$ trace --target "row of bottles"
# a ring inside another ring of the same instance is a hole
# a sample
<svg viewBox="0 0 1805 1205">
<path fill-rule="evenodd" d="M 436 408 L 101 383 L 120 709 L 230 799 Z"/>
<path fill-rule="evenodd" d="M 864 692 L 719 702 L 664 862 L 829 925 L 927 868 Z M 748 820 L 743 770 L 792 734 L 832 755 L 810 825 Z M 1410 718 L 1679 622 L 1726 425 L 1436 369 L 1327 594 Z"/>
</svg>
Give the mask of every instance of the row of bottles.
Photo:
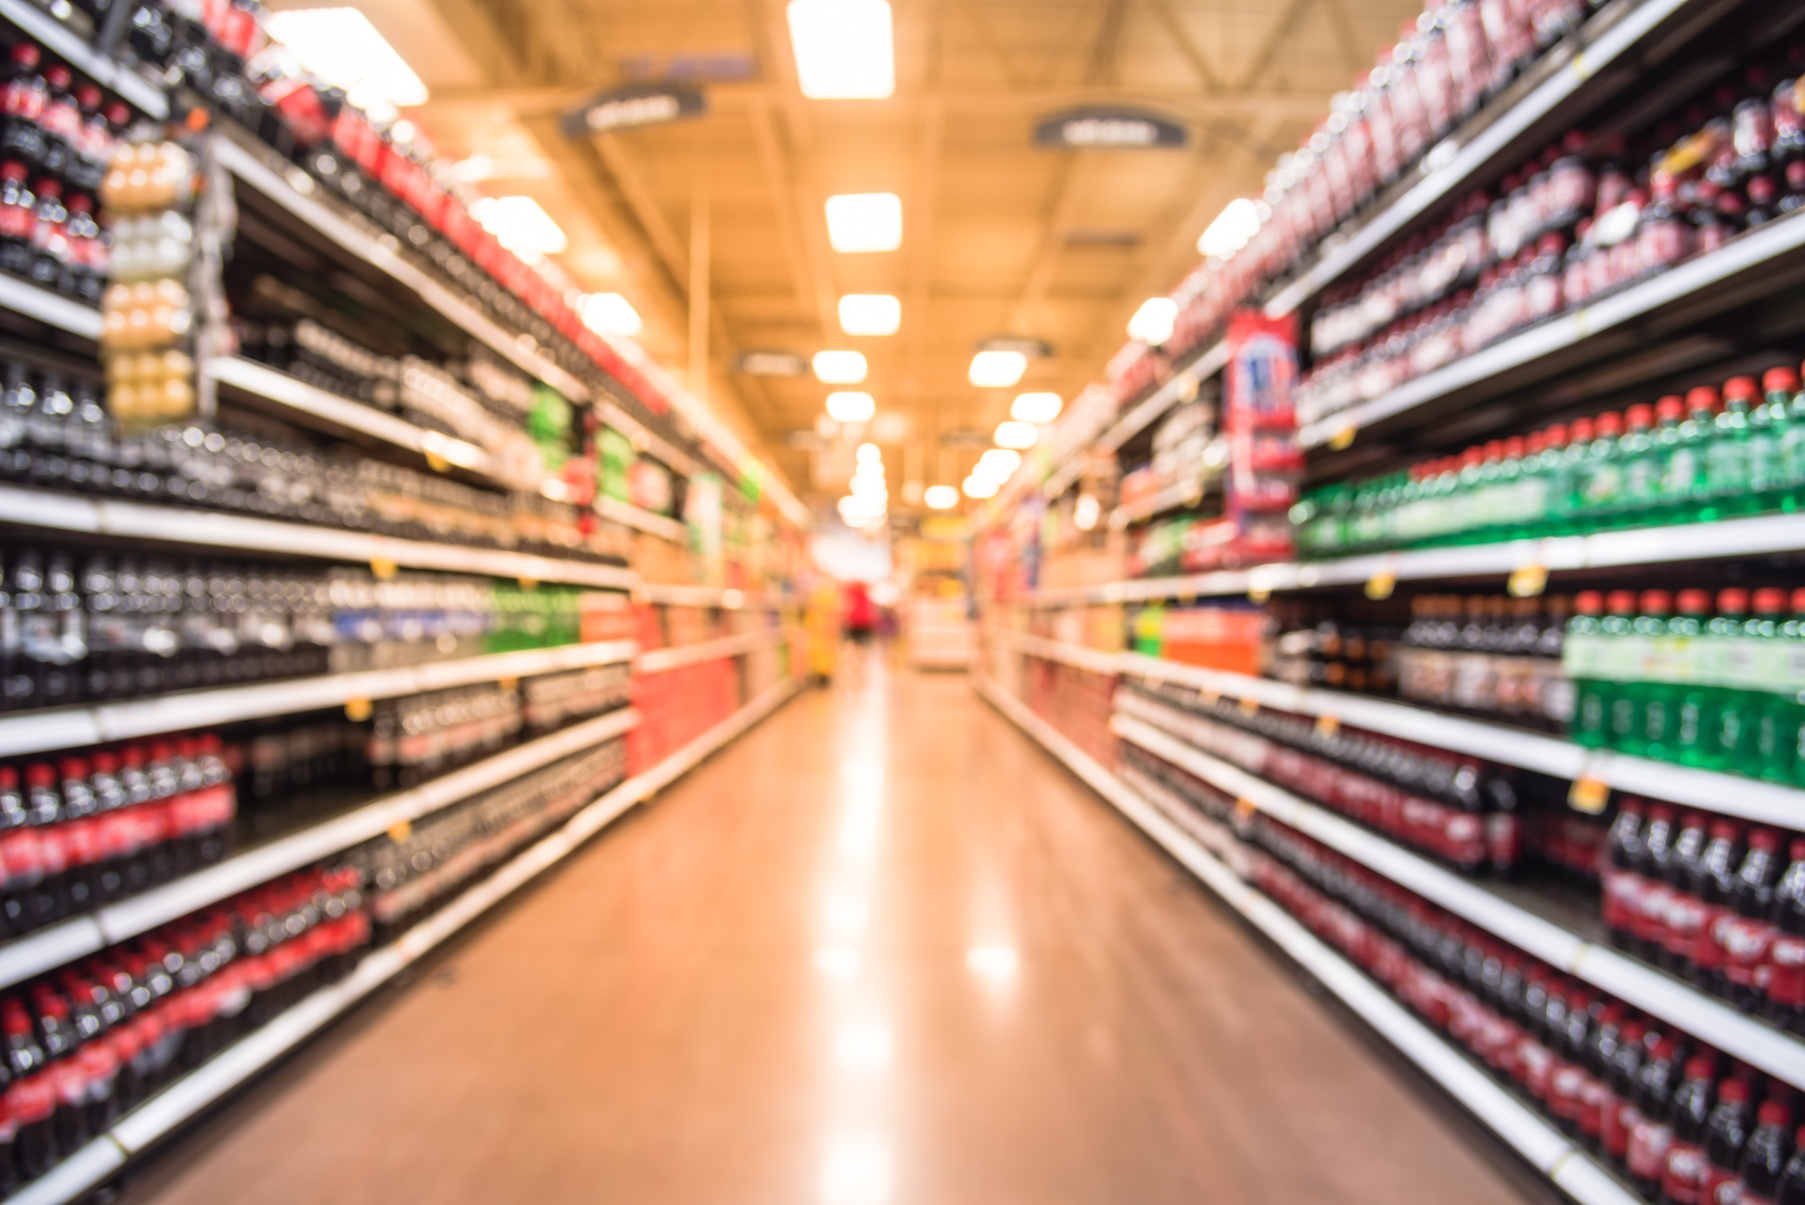
<svg viewBox="0 0 1805 1205">
<path fill-rule="evenodd" d="M 1728 588 L 1713 596 L 1706 590 L 1582 592 L 1564 642 L 1563 667 L 1574 686 L 1576 700 L 1572 734 L 1579 744 L 1791 784 L 1805 783 L 1805 590 Z"/>
<path fill-rule="evenodd" d="M 1703 385 L 1679 395 L 1481 446 L 1384 477 L 1315 491 L 1293 509 L 1300 551 L 1311 557 L 1382 548 L 1474 543 L 1662 524 L 1706 521 L 1765 512 L 1796 510 L 1805 498 L 1805 396 L 1796 370 L 1779 366 L 1757 378 L 1734 377 L 1720 389 Z"/>
</svg>

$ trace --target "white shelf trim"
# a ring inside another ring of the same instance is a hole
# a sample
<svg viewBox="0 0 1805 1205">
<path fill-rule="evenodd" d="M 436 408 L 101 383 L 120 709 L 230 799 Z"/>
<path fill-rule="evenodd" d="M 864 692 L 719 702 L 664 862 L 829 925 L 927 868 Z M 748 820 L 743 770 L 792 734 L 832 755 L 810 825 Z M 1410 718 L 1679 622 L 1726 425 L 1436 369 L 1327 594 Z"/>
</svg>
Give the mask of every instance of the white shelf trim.
<svg viewBox="0 0 1805 1205">
<path fill-rule="evenodd" d="M 632 590 L 635 601 L 659 605 L 735 610 L 744 609 L 776 610 L 801 605 L 796 596 L 775 592 L 745 591 L 734 588 L 640 582 Z"/>
<path fill-rule="evenodd" d="M 11 310 L 86 339 L 98 342 L 103 329 L 103 318 L 99 311 L 8 274 L 0 273 L 0 308 Z"/>
<path fill-rule="evenodd" d="M 782 625 L 697 643 L 641 652 L 635 657 L 634 668 L 637 674 L 655 674 L 686 666 L 728 658 L 790 642 L 795 638 L 794 633 Z"/>
<path fill-rule="evenodd" d="M 1601 946 L 1501 898 L 1474 881 L 1451 872 L 1334 813 L 1198 749 L 1181 738 L 1191 717 L 1157 704 L 1124 695 L 1110 729 L 1120 737 L 1159 756 L 1552 966 L 1558 967 L 1648 1013 L 1713 1042 L 1717 1047 L 1795 1086 L 1805 1086 L 1805 1043 L 1760 1023 L 1687 985 Z"/>
<path fill-rule="evenodd" d="M 688 527 L 679 521 L 597 493 L 592 507 L 599 516 L 686 547 L 689 541 Z"/>
<path fill-rule="evenodd" d="M 1469 1059 L 1409 1013 L 1386 992 L 1277 905 L 1243 881 L 1193 837 L 994 683 L 974 674 L 973 683 L 978 692 L 1100 794 L 1318 980 L 1524 1158 L 1582 1205 L 1639 1205 L 1639 1200 L 1590 1156 L 1490 1078 Z"/>
</svg>

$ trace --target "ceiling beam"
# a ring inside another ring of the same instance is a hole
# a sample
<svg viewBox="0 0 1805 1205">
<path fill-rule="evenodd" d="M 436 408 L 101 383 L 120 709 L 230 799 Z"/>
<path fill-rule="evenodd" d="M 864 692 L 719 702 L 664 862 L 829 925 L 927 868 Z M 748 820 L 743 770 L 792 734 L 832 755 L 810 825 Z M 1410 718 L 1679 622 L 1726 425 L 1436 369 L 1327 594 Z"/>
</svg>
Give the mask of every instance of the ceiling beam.
<svg viewBox="0 0 1805 1205">
<path fill-rule="evenodd" d="M 1145 0 L 1148 6 L 1166 33 L 1173 47 L 1185 60 L 1206 94 L 1215 95 L 1221 88 L 1221 82 L 1195 42 L 1180 21 L 1167 0 Z"/>
<path fill-rule="evenodd" d="M 750 111 L 754 142 L 765 183 L 778 219 L 778 233 L 784 245 L 786 265 L 802 311 L 814 310 L 823 342 L 832 342 L 838 333 L 837 298 L 831 274 L 817 245 L 819 239 L 809 239 L 810 220 L 818 215 L 825 223 L 824 211 L 809 211 L 795 175 L 794 167 L 781 144 L 772 107 L 761 105 Z"/>
<path fill-rule="evenodd" d="M 1267 30 L 1254 54 L 1249 58 L 1249 66 L 1236 84 L 1236 89 L 1245 91 L 1262 78 L 1289 37 L 1293 36 L 1306 10 L 1316 0 L 1290 0 L 1285 8 Z M 1326 98 L 1321 98 L 1315 111 L 1319 114 L 1326 110 Z"/>
</svg>

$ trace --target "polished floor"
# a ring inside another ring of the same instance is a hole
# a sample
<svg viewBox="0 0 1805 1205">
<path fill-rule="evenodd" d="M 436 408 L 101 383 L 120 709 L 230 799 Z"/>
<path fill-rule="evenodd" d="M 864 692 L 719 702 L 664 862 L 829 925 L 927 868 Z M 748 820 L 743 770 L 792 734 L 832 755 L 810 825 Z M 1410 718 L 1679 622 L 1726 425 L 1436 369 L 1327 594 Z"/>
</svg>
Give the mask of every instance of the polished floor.
<svg viewBox="0 0 1805 1205">
<path fill-rule="evenodd" d="M 1135 831 L 972 694 L 963 678 L 873 669 L 859 680 L 808 693 L 613 830 L 402 988 L 384 995 L 181 1142 L 126 1188 L 128 1205 L 629 1202 L 635 1205 L 1065 1205 L 1521 1202 L 1517 1182 L 1482 1155 L 1442 1101 L 1412 1085 Z"/>
</svg>

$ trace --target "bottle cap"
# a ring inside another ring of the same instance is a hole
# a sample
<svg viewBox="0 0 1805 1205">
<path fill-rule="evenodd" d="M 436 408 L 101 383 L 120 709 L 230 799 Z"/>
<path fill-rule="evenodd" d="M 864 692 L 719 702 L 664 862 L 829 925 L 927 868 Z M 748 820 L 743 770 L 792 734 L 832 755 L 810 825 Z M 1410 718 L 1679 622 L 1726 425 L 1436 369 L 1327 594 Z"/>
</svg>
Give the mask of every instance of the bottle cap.
<svg viewBox="0 0 1805 1205">
<path fill-rule="evenodd" d="M 28 788 L 46 788 L 52 786 L 55 780 L 53 767 L 48 763 L 33 763 L 26 768 L 25 777 L 25 783 Z"/>
<path fill-rule="evenodd" d="M 1684 401 L 1679 395 L 1669 395 L 1659 399 L 1655 405 L 1655 411 L 1658 421 L 1665 423 L 1680 421 L 1684 416 Z"/>
<path fill-rule="evenodd" d="M 1686 1060 L 1683 1069 L 1683 1078 L 1687 1080 L 1710 1079 L 1714 1073 L 1714 1059 L 1708 1055 L 1700 1054 L 1692 1056 Z"/>
<path fill-rule="evenodd" d="M 1717 607 L 1720 614 L 1741 616 L 1747 613 L 1749 606 L 1749 594 L 1746 589 L 1731 587 L 1718 592 Z"/>
<path fill-rule="evenodd" d="M 1717 389 L 1709 386 L 1700 386 L 1689 390 L 1686 396 L 1686 402 L 1689 410 L 1694 412 L 1705 411 L 1716 411 L 1720 405 L 1720 397 Z"/>
<path fill-rule="evenodd" d="M 1793 861 L 1800 861 L 1805 860 L 1805 838 L 1794 838 L 1789 844 L 1788 853 L 1789 859 Z"/>
<path fill-rule="evenodd" d="M 1742 826 L 1740 822 L 1732 818 L 1720 817 L 1711 821 L 1708 831 L 1709 837 L 1713 840 L 1732 840 L 1739 836 Z"/>
<path fill-rule="evenodd" d="M 6 790 L 17 789 L 19 782 L 19 776 L 15 767 L 8 765 L 0 766 L 0 790 Z"/>
<path fill-rule="evenodd" d="M 1805 588 L 1797 588 L 1791 594 L 1791 611 L 1796 614 L 1805 614 Z"/>
<path fill-rule="evenodd" d="M 1492 440 L 1483 445 L 1483 458 L 1486 463 L 1492 463 L 1502 460 L 1504 456 L 1504 442 L 1500 440 Z"/>
<path fill-rule="evenodd" d="M 1765 392 L 1796 392 L 1799 388 L 1799 375 L 1793 368 L 1783 366 L 1768 370 L 1763 376 L 1762 381 Z"/>
<path fill-rule="evenodd" d="M 1756 614 L 1767 615 L 1777 615 L 1783 613 L 1788 601 L 1785 590 L 1775 587 L 1757 589 L 1753 596 L 1753 608 Z"/>
<path fill-rule="evenodd" d="M 1748 835 L 1748 845 L 1752 848 L 1758 848 L 1770 853 L 1778 849 L 1779 843 L 1779 836 L 1776 831 L 1762 827 L 1756 827 L 1751 829 Z"/>
<path fill-rule="evenodd" d="M 17 182 L 25 180 L 27 175 L 27 166 L 23 163 L 15 160 L 0 163 L 0 179 Z"/>
<path fill-rule="evenodd" d="M 1630 406 L 1624 413 L 1624 420 L 1629 430 L 1636 431 L 1643 431 L 1649 429 L 1654 423 L 1654 408 L 1645 402 Z"/>
<path fill-rule="evenodd" d="M 49 86 L 55 89 L 65 89 L 72 83 L 72 74 L 69 68 L 61 64 L 55 64 L 44 70 L 44 76 Z"/>
<path fill-rule="evenodd" d="M 1625 813 L 1640 816 L 1643 810 L 1643 802 L 1639 799 L 1631 797 L 1622 800 L 1619 805 L 1619 813 Z"/>
<path fill-rule="evenodd" d="M 1579 418 L 1572 422 L 1569 429 L 1570 437 L 1569 444 L 1585 444 L 1592 441 L 1594 433 L 1593 420 L 1586 418 Z"/>
<path fill-rule="evenodd" d="M 75 96 L 78 104 L 82 109 L 92 111 L 97 110 L 101 102 L 102 96 L 99 88 L 92 84 L 85 84 L 76 89 Z"/>
<path fill-rule="evenodd" d="M 1553 449 L 1565 448 L 1569 440 L 1569 430 L 1566 425 L 1557 423 L 1551 426 L 1543 433 L 1546 446 Z"/>
<path fill-rule="evenodd" d="M 29 42 L 20 42 L 13 46 L 10 53 L 10 61 L 16 65 L 34 69 L 40 61 L 40 53 L 37 47 Z"/>
<path fill-rule="evenodd" d="M 1635 614 L 1637 599 L 1634 591 L 1626 590 L 1617 590 L 1610 592 L 1606 599 L 1606 611 L 1612 615 L 1631 615 Z"/>
<path fill-rule="evenodd" d="M 1720 1102 L 1726 1101 L 1734 1103 L 1747 1103 L 1749 1096 L 1749 1087 L 1745 1080 L 1733 1078 L 1725 1080 L 1720 1086 L 1718 1094 Z"/>
<path fill-rule="evenodd" d="M 1575 609 L 1579 614 L 1591 616 L 1603 614 L 1604 602 L 1603 595 L 1598 591 L 1582 591 L 1575 598 Z"/>
<path fill-rule="evenodd" d="M 1595 418 L 1595 428 L 1598 437 L 1620 437 L 1624 430 L 1623 415 L 1617 412 L 1607 412 Z"/>
<path fill-rule="evenodd" d="M 1529 439 L 1514 436 L 1504 441 L 1503 453 L 1506 460 L 1521 460 L 1529 451 Z"/>
<path fill-rule="evenodd" d="M 1643 592 L 1640 598 L 1640 614 L 1654 616 L 1667 616 L 1672 614 L 1673 599 L 1670 591 L 1659 589 L 1651 589 Z"/>
<path fill-rule="evenodd" d="M 60 198 L 62 191 L 62 185 L 60 181 L 50 177 L 46 177 L 39 180 L 32 186 L 39 197 L 53 199 Z"/>
<path fill-rule="evenodd" d="M 64 781 L 85 781 L 90 772 L 89 763 L 85 759 L 78 757 L 68 757 L 61 760 L 59 769 Z"/>
<path fill-rule="evenodd" d="M 1723 388 L 1723 396 L 1725 400 L 1737 400 L 1748 401 L 1759 397 L 1759 389 L 1756 379 L 1750 376 L 1738 376 L 1727 381 Z"/>
<path fill-rule="evenodd" d="M 1709 613 L 1711 606 L 1711 597 L 1708 591 L 1694 588 L 1680 591 L 1677 597 L 1678 610 L 1681 614 L 1694 616 Z"/>
</svg>

